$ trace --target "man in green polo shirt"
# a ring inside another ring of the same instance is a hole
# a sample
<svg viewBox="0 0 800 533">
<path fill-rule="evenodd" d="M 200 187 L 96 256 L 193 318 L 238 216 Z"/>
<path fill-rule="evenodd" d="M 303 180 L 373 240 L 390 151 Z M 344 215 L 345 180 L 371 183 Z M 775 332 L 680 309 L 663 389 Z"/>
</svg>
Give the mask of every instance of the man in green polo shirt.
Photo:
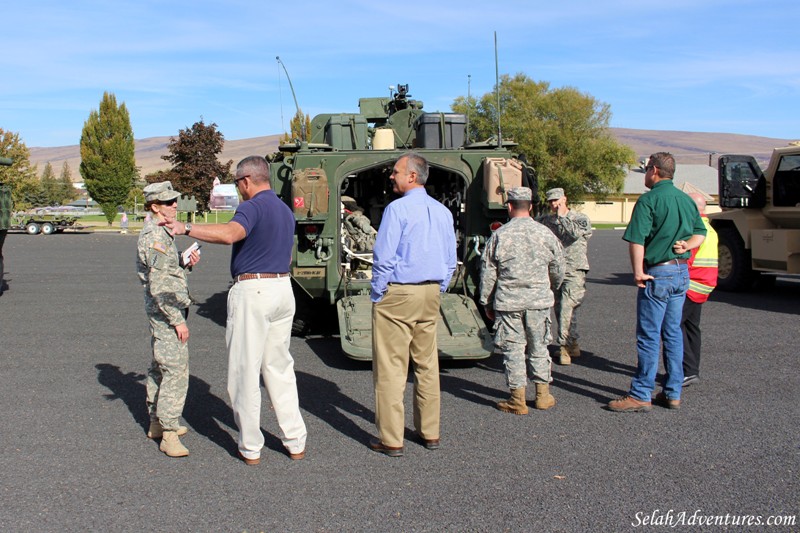
<svg viewBox="0 0 800 533">
<path fill-rule="evenodd" d="M 635 284 L 639 287 L 637 295 L 637 341 L 638 369 L 632 380 L 629 394 L 607 404 L 610 410 L 620 412 L 647 411 L 651 410 L 651 396 L 654 389 L 662 340 L 666 375 L 662 391 L 656 397 L 656 403 L 671 409 L 679 409 L 683 377 L 683 338 L 680 326 L 684 301 L 689 282 L 687 259 L 691 250 L 700 246 L 706 236 L 706 230 L 692 199 L 673 185 L 675 162 L 671 153 L 659 152 L 651 155 L 645 169 L 645 186 L 651 190 L 640 197 L 636 204 L 629 224 L 623 236 L 628 243 Z"/>
</svg>

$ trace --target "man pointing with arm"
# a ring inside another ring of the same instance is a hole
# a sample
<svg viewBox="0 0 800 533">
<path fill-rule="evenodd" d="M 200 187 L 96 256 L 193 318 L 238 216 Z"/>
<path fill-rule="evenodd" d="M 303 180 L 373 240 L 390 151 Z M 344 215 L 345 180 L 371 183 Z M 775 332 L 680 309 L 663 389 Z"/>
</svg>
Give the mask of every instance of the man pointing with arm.
<svg viewBox="0 0 800 533">
<path fill-rule="evenodd" d="M 282 432 L 282 442 L 293 460 L 304 458 L 307 432 L 300 412 L 293 358 L 289 351 L 291 328 L 295 307 L 289 272 L 293 245 L 295 221 L 291 210 L 271 189 L 269 163 L 261 156 L 251 156 L 242 160 L 237 166 L 234 182 L 243 199 L 232 220 L 226 224 L 194 225 L 175 222 L 166 225 L 175 234 L 186 234 L 196 239 L 211 243 L 232 244 L 231 271 L 234 283 L 229 293 L 226 338 L 229 359 L 228 372 L 228 387 L 235 419 L 240 431 L 238 445 L 240 457 L 248 465 L 258 464 L 264 439 L 260 426 L 261 393 L 258 379 L 262 376 Z"/>
</svg>

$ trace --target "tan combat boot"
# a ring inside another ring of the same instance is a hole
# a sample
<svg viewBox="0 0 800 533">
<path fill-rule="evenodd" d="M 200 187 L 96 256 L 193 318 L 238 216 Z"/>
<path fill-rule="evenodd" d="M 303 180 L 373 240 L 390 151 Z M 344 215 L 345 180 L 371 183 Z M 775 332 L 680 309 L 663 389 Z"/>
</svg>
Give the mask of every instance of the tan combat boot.
<svg viewBox="0 0 800 533">
<path fill-rule="evenodd" d="M 546 410 L 551 408 L 556 405 L 556 401 L 549 391 L 549 384 L 539 383 L 535 383 L 536 391 L 536 397 L 534 403 L 534 408 L 541 410 Z"/>
<path fill-rule="evenodd" d="M 571 361 L 570 352 L 567 346 L 560 346 L 560 351 L 559 364 L 564 366 L 571 365 Z"/>
<path fill-rule="evenodd" d="M 509 400 L 501 401 L 496 404 L 497 408 L 502 411 L 519 415 L 524 415 L 528 414 L 528 409 L 526 402 L 525 387 L 521 387 L 523 388 L 511 389 L 511 396 Z"/>
<path fill-rule="evenodd" d="M 579 345 L 576 341 L 568 342 L 567 347 L 569 354 L 572 358 L 577 358 L 581 356 L 581 351 Z"/>
<path fill-rule="evenodd" d="M 147 437 L 151 439 L 158 439 L 162 438 L 163 432 L 163 428 L 158 420 L 151 420 L 149 428 L 147 433 Z M 179 437 L 187 434 L 188 430 L 187 426 L 179 426 L 176 432 Z"/>
<path fill-rule="evenodd" d="M 181 443 L 176 431 L 165 430 L 160 444 L 160 450 L 170 457 L 184 457 L 189 455 L 189 451 Z"/>
</svg>

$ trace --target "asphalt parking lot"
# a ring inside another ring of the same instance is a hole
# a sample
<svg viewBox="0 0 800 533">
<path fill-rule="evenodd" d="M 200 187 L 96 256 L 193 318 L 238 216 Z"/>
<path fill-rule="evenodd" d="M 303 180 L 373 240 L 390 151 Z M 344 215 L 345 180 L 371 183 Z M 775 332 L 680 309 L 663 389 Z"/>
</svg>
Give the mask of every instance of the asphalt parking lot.
<svg viewBox="0 0 800 533">
<path fill-rule="evenodd" d="M 608 400 L 626 393 L 635 364 L 635 288 L 631 285 L 627 248 L 618 230 L 597 231 L 591 241 L 587 299 L 579 315 L 584 355 L 568 367 L 553 365 L 556 408 L 519 417 L 494 410 L 493 404 L 507 395 L 500 359 L 442 365 L 442 448 L 433 452 L 408 440 L 404 458 L 387 458 L 365 446 L 375 429 L 371 366 L 345 359 L 333 334 L 293 339 L 301 406 L 309 432 L 306 460 L 290 461 L 276 436 L 277 426 L 265 395 L 261 418 L 267 442 L 259 467 L 248 467 L 236 458 L 236 430 L 227 394 L 224 330 L 229 248 L 205 244 L 201 263 L 190 276 L 190 290 L 199 304 L 190 313 L 190 385 L 184 419 L 191 433 L 183 440 L 192 455 L 170 460 L 145 435 L 144 376 L 149 360 L 149 339 L 142 294 L 134 269 L 136 236 L 115 234 L 9 235 L 5 245 L 7 290 L 0 297 L 0 364 L 2 368 L 0 427 L 0 529 L 7 531 L 618 531 L 645 529 L 647 521 L 685 518 L 676 529 L 762 531 L 762 526 L 700 526 L 687 523 L 691 516 L 795 516 L 800 514 L 800 457 L 798 351 L 799 281 L 784 278 L 763 292 L 739 294 L 715 292 L 703 311 L 704 348 L 701 383 L 685 390 L 683 408 L 676 412 L 656 407 L 649 413 L 617 414 L 603 409 Z M 411 432 L 410 397 L 407 391 L 407 428 Z M 769 530 L 798 531 L 798 523 Z"/>
</svg>

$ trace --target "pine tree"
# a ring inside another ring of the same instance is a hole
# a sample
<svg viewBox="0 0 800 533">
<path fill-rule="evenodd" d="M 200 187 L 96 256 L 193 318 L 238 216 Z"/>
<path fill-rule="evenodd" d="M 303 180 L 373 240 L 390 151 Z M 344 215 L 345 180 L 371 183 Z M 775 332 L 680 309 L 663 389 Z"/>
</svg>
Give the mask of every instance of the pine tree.
<svg viewBox="0 0 800 533">
<path fill-rule="evenodd" d="M 61 201 L 60 186 L 55 176 L 51 163 L 47 162 L 42 173 L 40 180 L 40 186 L 44 197 L 45 205 L 50 206 L 60 205 Z"/>
<path fill-rule="evenodd" d="M 117 107 L 115 95 L 105 92 L 98 111 L 92 110 L 83 128 L 80 144 L 81 159 L 80 172 L 90 196 L 99 203 L 110 226 L 116 216 L 118 206 L 124 203 L 138 175 L 134 154 L 135 144 L 128 111 L 124 103 Z"/>
<path fill-rule="evenodd" d="M 65 204 L 77 199 L 79 195 L 77 190 L 73 185 L 71 169 L 67 161 L 64 161 L 58 182 L 59 186 L 59 195 L 61 204 Z"/>
</svg>

